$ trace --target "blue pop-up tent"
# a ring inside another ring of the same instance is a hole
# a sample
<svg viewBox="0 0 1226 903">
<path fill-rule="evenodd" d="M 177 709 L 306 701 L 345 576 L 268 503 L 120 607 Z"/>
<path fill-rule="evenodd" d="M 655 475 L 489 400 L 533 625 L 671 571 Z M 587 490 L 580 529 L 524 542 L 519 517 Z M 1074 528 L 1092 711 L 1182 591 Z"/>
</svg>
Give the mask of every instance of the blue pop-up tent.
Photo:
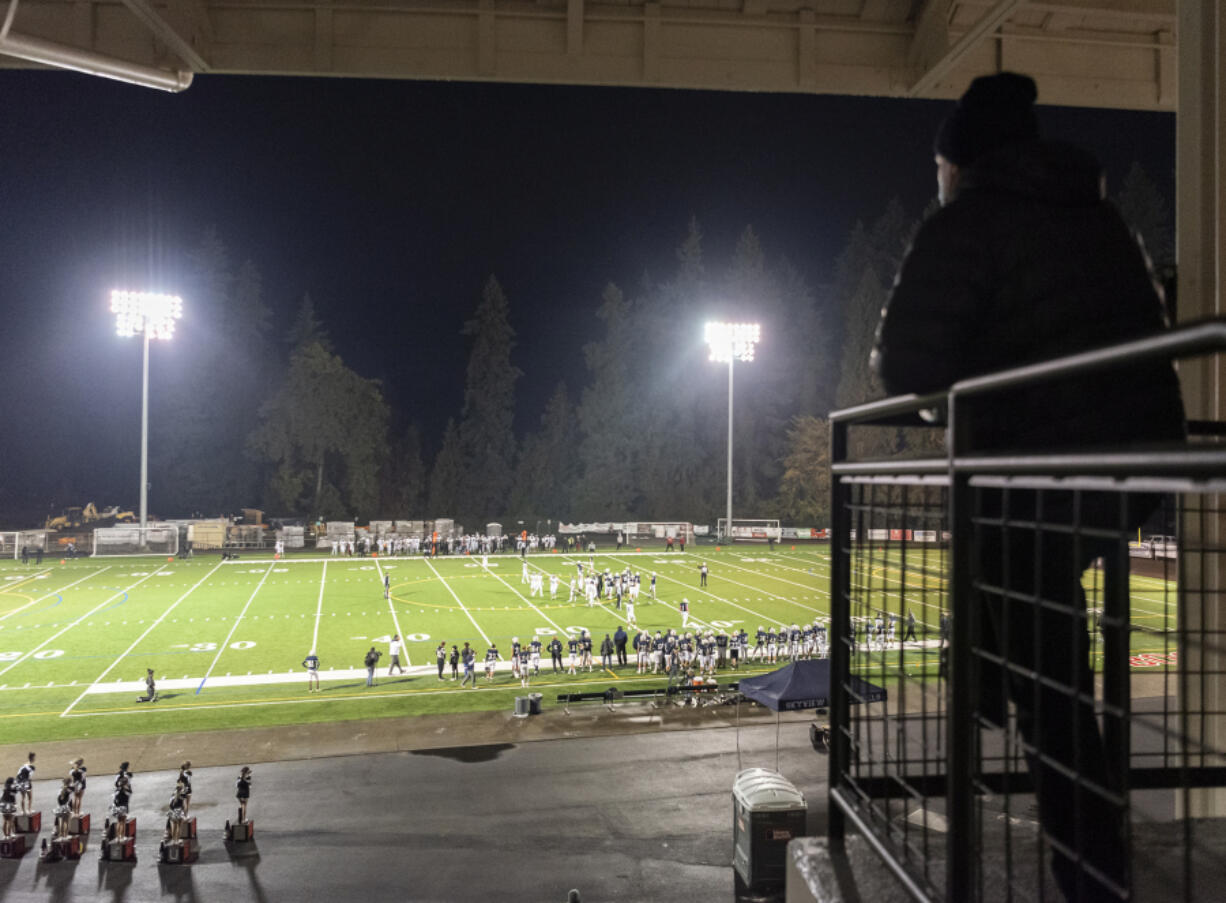
<svg viewBox="0 0 1226 903">
<path fill-rule="evenodd" d="M 798 660 L 765 675 L 743 679 L 739 683 L 738 690 L 743 697 L 757 702 L 776 712 L 776 771 L 779 763 L 779 712 L 829 707 L 830 701 L 830 659 Z M 886 690 L 853 675 L 849 681 L 851 692 L 850 703 L 884 701 L 887 697 Z M 740 762 L 739 727 L 739 709 L 738 705 L 737 755 Z"/>
<path fill-rule="evenodd" d="M 828 707 L 830 695 L 830 659 L 813 659 L 794 662 L 767 674 L 741 680 L 738 689 L 745 697 L 766 706 L 776 712 Z M 853 675 L 850 680 L 850 703 L 884 701 L 887 696 L 886 690 Z"/>
</svg>

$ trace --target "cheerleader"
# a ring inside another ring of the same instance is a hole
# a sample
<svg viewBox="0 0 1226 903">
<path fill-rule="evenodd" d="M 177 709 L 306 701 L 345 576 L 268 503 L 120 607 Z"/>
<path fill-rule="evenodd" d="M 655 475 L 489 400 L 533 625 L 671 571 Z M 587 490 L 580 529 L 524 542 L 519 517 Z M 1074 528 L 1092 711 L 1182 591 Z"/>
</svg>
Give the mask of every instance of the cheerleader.
<svg viewBox="0 0 1226 903">
<path fill-rule="evenodd" d="M 247 807 L 250 795 L 250 788 L 252 776 L 252 770 L 245 765 L 240 771 L 236 784 L 236 798 L 238 802 L 238 820 L 240 824 L 245 823 L 246 819 Z"/>
<path fill-rule="evenodd" d="M 5 780 L 2 792 L 0 792 L 0 814 L 3 820 L 3 837 L 8 838 L 13 836 L 15 822 L 14 818 L 17 808 L 17 799 L 16 782 L 14 777 L 9 777 Z"/>
<path fill-rule="evenodd" d="M 78 757 L 70 763 L 70 772 L 69 776 L 73 794 L 72 810 L 74 814 L 80 814 L 84 794 L 86 787 L 86 768 L 83 758 Z"/>
<path fill-rule="evenodd" d="M 187 802 L 188 796 L 184 791 L 183 784 L 177 784 L 169 804 L 167 836 L 169 840 L 173 842 L 179 839 L 183 823 L 187 816 Z"/>
<path fill-rule="evenodd" d="M 62 785 L 57 797 L 56 804 L 53 810 L 55 827 L 54 836 L 60 838 L 68 836 L 69 819 L 73 813 L 72 803 L 73 799 L 73 785 L 71 777 L 63 777 Z"/>
<path fill-rule="evenodd" d="M 114 832 L 112 836 L 123 839 L 126 835 L 126 823 L 129 809 L 131 792 L 131 783 L 125 775 L 125 768 L 128 763 L 124 763 L 116 780 L 116 786 L 109 809 L 109 815 L 115 820 Z"/>
<path fill-rule="evenodd" d="M 27 763 L 23 764 L 16 775 L 16 787 L 20 800 L 21 812 L 26 813 L 32 810 L 32 776 L 36 769 L 34 764 L 36 756 L 34 752 L 29 752 Z"/>
<path fill-rule="evenodd" d="M 183 807 L 183 813 L 186 816 L 190 809 L 190 801 L 192 792 L 191 779 L 192 774 L 190 761 L 184 761 L 180 767 L 180 772 L 177 780 L 176 789 L 181 790 L 184 798 Z"/>
</svg>

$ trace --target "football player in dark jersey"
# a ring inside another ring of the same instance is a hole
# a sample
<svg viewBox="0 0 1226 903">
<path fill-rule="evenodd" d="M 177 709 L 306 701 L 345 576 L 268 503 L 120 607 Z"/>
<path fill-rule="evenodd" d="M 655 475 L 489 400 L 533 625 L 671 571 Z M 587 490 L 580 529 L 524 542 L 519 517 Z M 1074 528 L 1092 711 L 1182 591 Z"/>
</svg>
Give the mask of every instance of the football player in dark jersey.
<svg viewBox="0 0 1226 903">
<path fill-rule="evenodd" d="M 576 637 L 572 636 L 567 640 L 568 654 L 568 663 L 567 674 L 576 674 L 576 668 L 580 646 L 580 642 Z"/>
<path fill-rule="evenodd" d="M 581 666 L 585 666 L 590 673 L 592 669 L 593 640 L 586 630 L 584 630 L 581 637 L 581 649 L 582 655 Z"/>
<path fill-rule="evenodd" d="M 520 647 L 519 654 L 519 667 L 522 687 L 529 687 L 530 647 L 526 644 Z"/>
</svg>

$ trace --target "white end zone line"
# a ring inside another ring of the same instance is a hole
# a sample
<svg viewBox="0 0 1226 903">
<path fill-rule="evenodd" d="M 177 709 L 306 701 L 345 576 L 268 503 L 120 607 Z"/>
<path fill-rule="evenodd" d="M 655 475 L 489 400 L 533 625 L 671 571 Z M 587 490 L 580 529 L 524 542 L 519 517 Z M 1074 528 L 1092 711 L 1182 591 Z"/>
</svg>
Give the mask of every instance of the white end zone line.
<svg viewBox="0 0 1226 903">
<path fill-rule="evenodd" d="M 405 665 L 411 667 L 411 661 L 409 656 L 407 643 L 403 642 L 403 634 L 400 627 L 395 609 L 390 596 L 390 590 L 387 591 L 386 599 L 393 622 L 397 636 L 401 637 L 402 651 L 405 657 Z M 375 561 L 380 581 L 380 587 L 383 588 L 384 580 L 384 573 L 379 559 L 375 557 Z"/>
<path fill-rule="evenodd" d="M 231 639 L 244 617 L 247 610 L 257 594 L 271 573 L 276 562 L 272 562 L 259 581 L 241 612 L 235 619 L 233 624 L 224 641 L 219 645 L 217 653 L 195 691 L 197 696 L 202 691 L 214 668 L 223 653 L 228 647 Z"/>
<path fill-rule="evenodd" d="M 427 563 L 432 571 L 442 584 L 452 596 L 463 611 L 474 625 L 485 641 L 487 645 L 494 645 L 490 639 L 480 627 L 476 620 L 465 606 L 458 596 L 434 566 L 432 562 L 427 559 Z"/>
<path fill-rule="evenodd" d="M 220 561 L 173 603 L 109 666 L 95 680 L 91 685 L 99 683 L 156 627 L 185 599 L 214 574 L 222 566 Z M 89 685 L 62 713 L 59 717 L 66 717 L 71 711 L 89 692 Z"/>
<path fill-rule="evenodd" d="M 35 654 L 51 642 L 89 617 L 106 606 L 116 598 L 122 595 L 126 595 L 127 591 L 132 589 L 164 569 L 163 565 L 158 570 L 148 574 L 126 588 L 117 592 L 45 640 L 36 647 L 11 663 L 6 667 L 0 670 L 0 676 Z"/>
<path fill-rule="evenodd" d="M 1 621 L 39 602 L 44 601 L 84 581 L 100 574 L 112 567 L 108 565 L 99 570 L 78 579 L 60 588 L 53 590 L 41 597 L 32 600 L 26 604 L 10 611 L 0 617 Z M 21 587 L 29 580 L 34 579 L 41 575 L 31 575 L 27 579 L 14 584 L 7 584 L 0 588 L 4 591 Z M 49 570 L 42 573 L 50 573 Z"/>
<path fill-rule="evenodd" d="M 309 654 L 315 654 L 317 649 L 318 634 L 320 622 L 322 615 L 322 603 L 326 581 L 326 576 L 328 560 L 324 558 L 318 601 L 311 649 Z"/>
</svg>

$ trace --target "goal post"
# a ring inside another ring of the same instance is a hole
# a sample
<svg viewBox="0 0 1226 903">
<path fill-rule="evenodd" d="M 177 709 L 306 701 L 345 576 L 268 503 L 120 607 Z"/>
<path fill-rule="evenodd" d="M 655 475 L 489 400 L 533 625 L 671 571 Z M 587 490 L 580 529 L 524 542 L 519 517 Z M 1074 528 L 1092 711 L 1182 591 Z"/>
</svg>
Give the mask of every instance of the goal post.
<svg viewBox="0 0 1226 903">
<path fill-rule="evenodd" d="M 120 526 L 94 529 L 93 538 L 93 549 L 92 553 L 95 557 L 118 556 L 140 556 L 145 555 L 172 556 L 177 554 L 179 549 L 179 527 L 174 524 L 152 524 L 143 529 L 137 525 Z"/>
<path fill-rule="evenodd" d="M 733 518 L 730 530 L 727 518 L 720 517 L 717 522 L 718 535 L 726 541 L 750 541 L 757 542 L 780 541 L 782 534 L 780 519 L 767 519 Z"/>
<path fill-rule="evenodd" d="M 0 558 L 11 559 L 15 559 L 19 557 L 20 537 L 20 533 L 16 532 L 0 532 Z"/>
</svg>

